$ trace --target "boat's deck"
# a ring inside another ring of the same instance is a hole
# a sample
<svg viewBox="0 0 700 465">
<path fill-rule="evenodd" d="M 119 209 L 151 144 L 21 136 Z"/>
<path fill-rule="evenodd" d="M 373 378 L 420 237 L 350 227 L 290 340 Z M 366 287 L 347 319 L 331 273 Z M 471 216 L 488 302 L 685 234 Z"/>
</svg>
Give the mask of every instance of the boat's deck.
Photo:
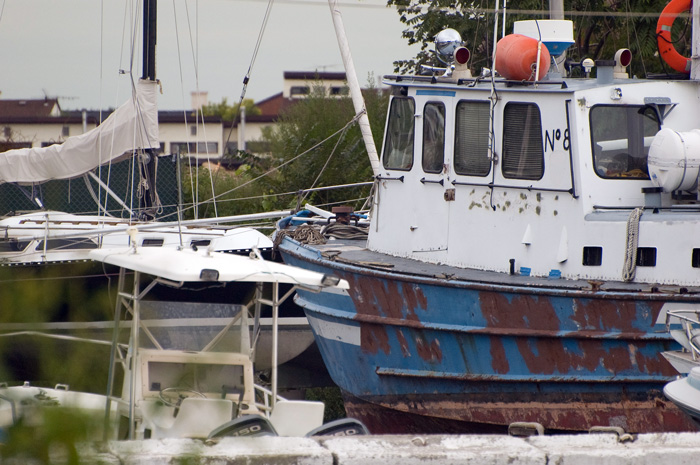
<svg viewBox="0 0 700 465">
<path fill-rule="evenodd" d="M 700 293 L 700 287 L 687 287 L 682 289 L 677 286 L 664 286 L 642 283 L 627 283 L 620 281 L 607 281 L 609 282 L 525 276 L 517 274 L 512 275 L 505 273 L 462 268 L 440 264 L 428 263 L 413 259 L 393 256 L 367 249 L 365 240 L 332 239 L 324 244 L 303 245 L 308 248 L 318 250 L 324 258 L 349 265 L 372 269 L 378 272 L 398 273 L 412 277 L 470 283 L 481 283 L 488 285 L 521 286 L 577 291 L 626 292 L 645 292 L 662 295 L 691 295 Z"/>
</svg>

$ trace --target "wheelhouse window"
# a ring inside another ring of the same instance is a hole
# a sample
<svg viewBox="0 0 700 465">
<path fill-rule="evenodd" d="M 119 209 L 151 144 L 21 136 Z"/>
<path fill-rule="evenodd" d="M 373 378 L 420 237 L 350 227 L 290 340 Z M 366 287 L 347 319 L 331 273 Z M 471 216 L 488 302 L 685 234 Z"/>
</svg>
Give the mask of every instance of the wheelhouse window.
<svg viewBox="0 0 700 465">
<path fill-rule="evenodd" d="M 425 105 L 423 113 L 423 145 L 422 166 L 424 171 L 428 173 L 438 173 L 442 171 L 444 162 L 445 120 L 445 109 L 444 104 L 437 102 L 430 102 Z"/>
<path fill-rule="evenodd" d="M 505 178 L 536 180 L 541 179 L 544 173 L 544 160 L 540 111 L 537 105 L 530 103 L 508 103 L 504 110 L 503 139 L 503 155 L 502 172 Z"/>
<path fill-rule="evenodd" d="M 415 104 L 413 99 L 409 98 L 402 98 L 394 97 L 390 107 L 383 156 L 383 165 L 386 169 L 405 170 L 410 170 L 413 164 L 414 137 Z"/>
<path fill-rule="evenodd" d="M 653 138 L 660 128 L 658 116 L 656 112 L 652 107 L 644 105 L 597 105 L 590 109 L 590 124 L 592 143 L 593 163 L 596 174 L 602 178 L 635 179 L 649 179 L 647 160 L 649 149 Z"/>
<path fill-rule="evenodd" d="M 489 114 L 490 106 L 488 102 L 470 101 L 459 101 L 456 110 L 456 115 L 454 167 L 456 174 L 478 176 L 485 176 L 489 174 L 491 165 L 488 148 L 489 138 Z"/>
</svg>

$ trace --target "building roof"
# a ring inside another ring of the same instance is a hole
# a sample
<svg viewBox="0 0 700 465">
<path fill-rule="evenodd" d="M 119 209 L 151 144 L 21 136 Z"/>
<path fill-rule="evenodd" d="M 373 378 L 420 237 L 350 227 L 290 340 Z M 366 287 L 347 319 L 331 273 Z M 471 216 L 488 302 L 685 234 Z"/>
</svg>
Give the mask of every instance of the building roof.
<svg viewBox="0 0 700 465">
<path fill-rule="evenodd" d="M 330 72 L 308 71 L 284 71 L 284 79 L 295 80 L 346 80 L 346 72 Z"/>
<path fill-rule="evenodd" d="M 281 112 L 283 110 L 294 103 L 294 99 L 286 98 L 284 97 L 282 92 L 281 92 L 255 103 L 255 105 L 261 112 L 261 116 L 278 116 Z M 247 114 L 247 119 L 250 117 Z"/>
<path fill-rule="evenodd" d="M 53 98 L 48 98 L 31 100 L 33 99 L 10 100 L 0 99 L 0 117 L 12 116 L 17 117 L 26 117 L 35 118 L 53 116 L 60 114 L 60 107 L 57 99 Z"/>
</svg>

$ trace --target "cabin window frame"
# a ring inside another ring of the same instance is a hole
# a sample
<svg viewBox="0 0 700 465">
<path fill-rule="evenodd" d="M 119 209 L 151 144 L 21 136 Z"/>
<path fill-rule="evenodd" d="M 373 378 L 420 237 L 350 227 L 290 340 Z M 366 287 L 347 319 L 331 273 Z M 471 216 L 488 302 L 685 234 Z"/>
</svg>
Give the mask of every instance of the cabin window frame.
<svg viewBox="0 0 700 465">
<path fill-rule="evenodd" d="M 455 173 L 459 175 L 486 177 L 491 173 L 492 165 L 492 160 L 489 155 L 489 134 L 490 102 L 481 100 L 460 100 L 455 107 L 455 135 L 453 161 Z M 468 113 L 465 118 L 465 124 L 466 128 L 462 128 L 460 116 L 462 112 L 461 108 L 469 108 L 473 106 L 474 108 L 481 107 L 485 107 L 486 111 L 486 119 L 481 119 L 477 113 L 476 118 Z M 475 147 L 479 148 L 480 142 L 484 142 L 485 155 L 482 159 L 477 153 L 476 156 L 469 156 L 476 152 Z M 465 129 L 467 132 L 463 135 L 460 129 Z M 472 169 L 473 166 L 477 166 L 482 169 Z M 477 138 L 475 145 L 473 138 Z M 483 164 L 487 169 L 483 171 Z"/>
<path fill-rule="evenodd" d="M 594 172 L 599 178 L 621 180 L 649 180 L 647 160 L 651 139 L 661 128 L 661 122 L 657 112 L 651 105 L 637 104 L 598 104 L 591 107 L 589 111 L 589 126 L 591 145 L 591 154 Z M 625 130 L 624 139 L 605 139 L 598 133 L 612 130 L 619 132 Z M 610 116 L 604 119 L 596 117 L 602 109 L 617 110 L 625 110 L 621 114 Z M 642 123 L 642 127 L 634 127 L 628 116 L 635 111 L 642 116 L 636 120 Z M 655 128 L 644 126 L 648 122 L 643 115 L 652 115 L 656 123 Z M 609 152 L 615 152 L 610 155 L 603 155 L 604 147 L 598 144 L 604 142 L 611 146 Z M 615 143 L 626 144 L 618 148 L 614 147 Z M 626 128 L 621 128 L 617 123 L 622 121 Z M 646 145 L 644 139 L 649 137 L 649 145 Z M 648 128 L 649 134 L 645 133 Z"/>
<path fill-rule="evenodd" d="M 411 97 L 393 97 L 390 104 L 387 119 L 386 131 L 382 156 L 382 165 L 386 170 L 409 171 L 412 169 L 414 161 L 415 141 L 415 100 Z M 396 124 L 397 118 L 405 114 L 408 109 L 411 113 L 410 118 L 410 124 L 404 122 L 402 127 L 394 128 L 392 125 Z M 407 103 L 410 104 L 411 108 L 404 108 L 399 106 Z M 402 114 L 398 113 L 401 110 Z"/>
<path fill-rule="evenodd" d="M 503 126 L 501 172 L 504 178 L 536 181 L 543 179 L 545 171 L 544 146 L 542 135 L 542 121 L 540 107 L 535 102 L 508 102 L 503 111 Z M 526 108 L 527 114 L 515 113 L 517 108 Z M 509 119 L 515 120 L 509 123 Z M 523 121 L 518 121 L 516 117 Z"/>
<path fill-rule="evenodd" d="M 422 119 L 422 157 L 421 157 L 423 172 L 428 173 L 437 174 L 442 172 L 444 168 L 445 156 L 446 108 L 444 102 L 438 101 L 427 101 L 423 108 Z"/>
</svg>

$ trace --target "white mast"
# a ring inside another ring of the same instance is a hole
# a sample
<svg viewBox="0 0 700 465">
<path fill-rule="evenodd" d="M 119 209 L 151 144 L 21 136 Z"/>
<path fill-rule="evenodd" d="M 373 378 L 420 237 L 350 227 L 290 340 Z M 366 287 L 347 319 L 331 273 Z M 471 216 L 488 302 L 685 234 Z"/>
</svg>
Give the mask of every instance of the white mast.
<svg viewBox="0 0 700 465">
<path fill-rule="evenodd" d="M 329 0 L 329 5 L 332 16 L 337 39 L 344 64 L 349 88 L 356 114 L 362 113 L 358 121 L 361 131 L 365 146 L 367 150 L 374 176 L 379 175 L 381 166 L 379 160 L 364 102 L 361 92 L 349 47 L 340 11 L 337 6 L 337 0 Z"/>
</svg>

